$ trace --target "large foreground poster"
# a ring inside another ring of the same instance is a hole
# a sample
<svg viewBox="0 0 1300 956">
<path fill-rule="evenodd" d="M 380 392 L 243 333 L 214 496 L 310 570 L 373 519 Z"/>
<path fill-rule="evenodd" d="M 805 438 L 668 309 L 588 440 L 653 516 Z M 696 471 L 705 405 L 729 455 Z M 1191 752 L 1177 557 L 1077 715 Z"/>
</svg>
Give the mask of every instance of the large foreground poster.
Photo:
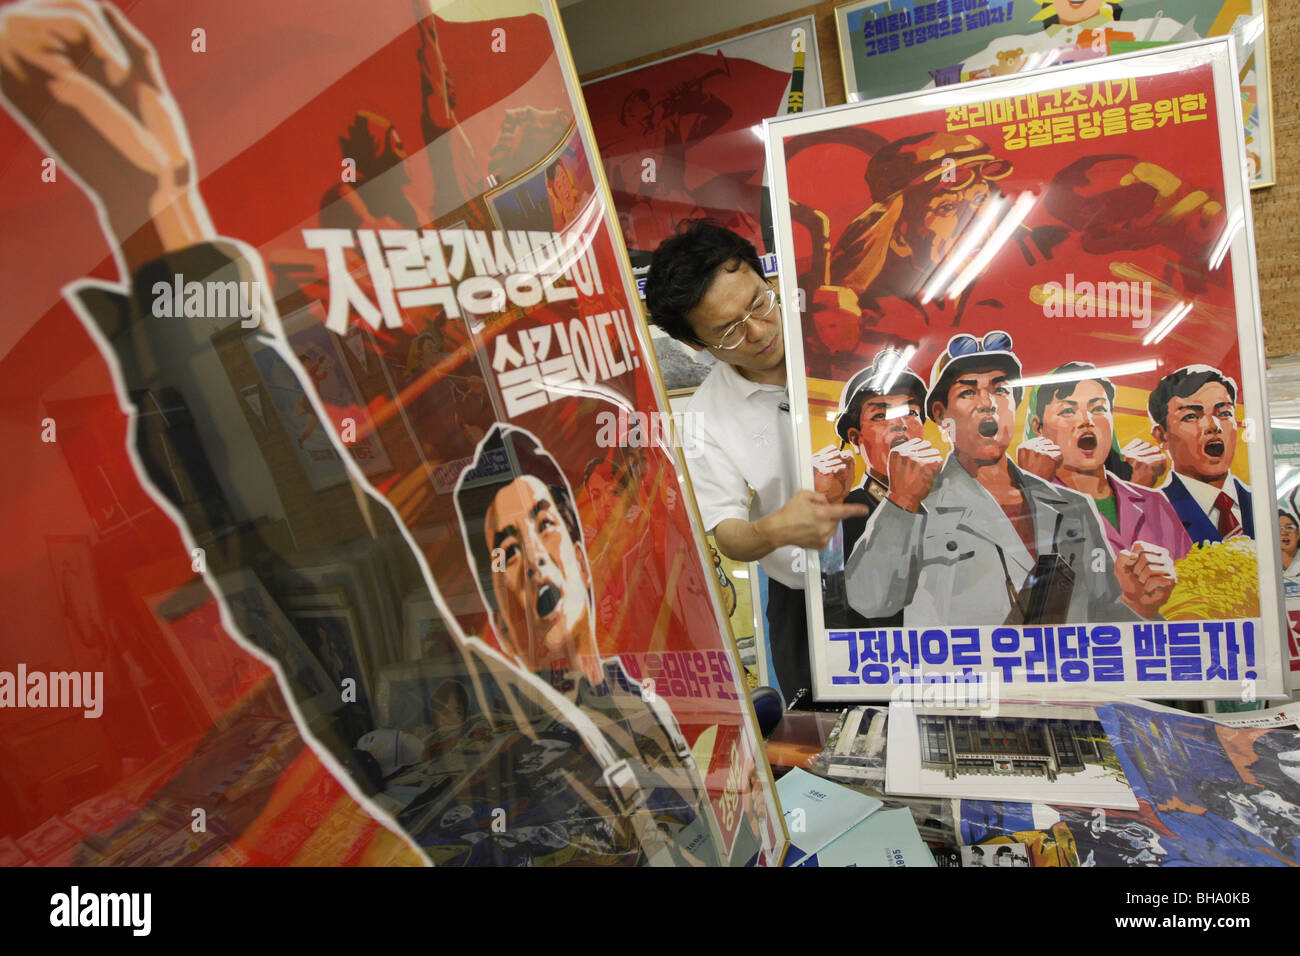
<svg viewBox="0 0 1300 956">
<path fill-rule="evenodd" d="M 1270 186 L 1275 178 L 1268 46 L 1264 0 L 1181 0 L 1176 6 L 1159 0 L 865 0 L 836 7 L 836 22 L 849 102 L 1054 66 L 1204 38 L 1232 35 L 1237 49 L 1241 112 L 1251 186 Z"/>
<path fill-rule="evenodd" d="M 23 236 L 24 252 L 6 257 L 7 321 L 0 340 L 6 430 L 0 707 L 0 846 L 6 863 L 746 864 L 778 862 L 785 840 L 765 760 L 666 413 L 558 18 L 550 3 L 232 3 L 191 6 L 27 1 L 0 13 L 6 236 Z"/>
<path fill-rule="evenodd" d="M 915 681 L 982 681 L 1051 689 L 1089 683 L 1154 697 L 1264 695 L 1282 690 L 1276 533 L 1249 204 L 1232 119 L 1231 51 L 1226 40 L 885 100 L 769 123 L 797 447 L 810 489 L 814 468 L 841 478 L 835 498 L 864 506 L 870 517 L 846 520 L 828 548 L 808 558 L 809 612 L 817 694 L 829 698 L 879 698 Z"/>
</svg>

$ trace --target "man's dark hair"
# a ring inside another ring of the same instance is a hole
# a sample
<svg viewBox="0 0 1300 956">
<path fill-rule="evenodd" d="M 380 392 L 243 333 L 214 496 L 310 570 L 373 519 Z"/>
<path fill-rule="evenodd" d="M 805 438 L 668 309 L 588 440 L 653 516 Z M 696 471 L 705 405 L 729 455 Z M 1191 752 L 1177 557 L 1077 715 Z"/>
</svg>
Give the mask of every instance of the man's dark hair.
<svg viewBox="0 0 1300 956">
<path fill-rule="evenodd" d="M 496 424 L 478 447 L 471 463 L 462 473 L 455 492 L 455 502 L 465 540 L 484 600 L 491 611 L 498 611 L 492 584 L 492 550 L 484 535 L 486 516 L 499 491 L 521 477 L 532 476 L 545 484 L 575 545 L 583 547 L 582 531 L 567 481 L 555 461 L 532 435 L 522 429 Z"/>
<path fill-rule="evenodd" d="M 1216 382 L 1224 386 L 1228 393 L 1231 401 L 1236 402 L 1237 388 L 1236 383 L 1218 370 L 1206 365 L 1194 365 L 1178 369 L 1161 379 L 1148 398 L 1148 413 L 1153 423 L 1163 428 L 1167 427 L 1168 403 L 1175 397 L 1184 398 L 1190 396 L 1209 383 Z"/>
<path fill-rule="evenodd" d="M 1053 375 L 1075 373 L 1069 379 L 1041 384 L 1035 391 L 1032 406 L 1029 413 L 1031 422 L 1036 417 L 1041 423 L 1046 408 L 1052 401 L 1069 398 L 1082 381 L 1096 381 L 1101 385 L 1113 412 L 1115 403 L 1116 391 L 1113 383 L 1100 375 L 1078 374 L 1096 371 L 1096 366 L 1090 363 L 1068 362 L 1053 371 Z M 1112 433 L 1112 446 L 1109 450 L 1104 464 L 1104 468 L 1127 482 L 1132 476 L 1132 467 L 1115 448 L 1115 437 Z"/>
<path fill-rule="evenodd" d="M 754 244 L 711 219 L 697 219 L 681 222 L 677 234 L 661 243 L 653 254 L 645 288 L 646 305 L 652 322 L 673 338 L 692 345 L 708 346 L 693 333 L 686 316 L 702 300 L 720 268 L 737 259 L 750 266 L 761 279 L 764 272 Z"/>
</svg>

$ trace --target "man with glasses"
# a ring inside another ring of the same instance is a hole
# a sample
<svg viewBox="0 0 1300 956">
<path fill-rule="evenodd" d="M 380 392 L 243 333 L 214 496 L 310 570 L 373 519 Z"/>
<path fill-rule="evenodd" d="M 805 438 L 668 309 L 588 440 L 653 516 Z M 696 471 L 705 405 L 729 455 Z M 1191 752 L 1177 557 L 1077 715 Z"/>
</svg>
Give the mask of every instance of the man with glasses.
<svg viewBox="0 0 1300 956">
<path fill-rule="evenodd" d="M 814 492 L 800 490 L 787 393 L 783 329 L 776 292 L 765 278 L 753 244 L 711 221 L 695 221 L 656 249 L 646 284 L 646 302 L 653 321 L 669 335 L 698 351 L 707 351 L 719 361 L 692 398 L 686 413 L 694 417 L 696 441 L 686 457 L 705 528 L 712 531 L 720 551 L 737 561 L 759 561 L 770 578 L 767 613 L 774 670 L 786 700 L 793 704 L 811 684 L 803 590 L 805 558 L 801 550 L 825 548 L 843 518 L 868 514 L 864 505 L 841 504 L 852 472 L 843 454 L 830 445 L 815 456 Z"/>
<path fill-rule="evenodd" d="M 1082 495 L 1024 472 L 1007 457 L 1021 392 L 1022 369 L 1006 332 L 991 332 L 979 340 L 969 335 L 954 336 L 934 366 L 925 409 L 953 447 L 946 460 L 925 440 L 892 448 L 889 461 L 890 490 L 845 565 L 849 604 L 869 619 L 902 612 L 905 624 L 1083 623 L 1155 617 L 1168 593 L 1166 567 L 1144 551 L 1113 557 L 1094 510 Z"/>
</svg>

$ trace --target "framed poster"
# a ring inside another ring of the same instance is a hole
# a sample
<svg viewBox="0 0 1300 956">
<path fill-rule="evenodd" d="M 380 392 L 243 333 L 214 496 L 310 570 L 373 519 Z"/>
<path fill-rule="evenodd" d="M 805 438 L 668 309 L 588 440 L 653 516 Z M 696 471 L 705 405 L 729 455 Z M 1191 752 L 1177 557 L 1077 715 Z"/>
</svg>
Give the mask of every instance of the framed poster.
<svg viewBox="0 0 1300 956">
<path fill-rule="evenodd" d="M 31 413 L 33 453 L 10 455 L 9 566 L 28 567 L 49 536 L 54 573 L 0 595 L 8 618 L 93 640 L 112 634 L 104 722 L 59 732 L 68 750 L 5 763 L 51 780 L 91 752 L 102 768 L 151 768 L 160 778 L 130 792 L 174 792 L 209 779 L 242 796 L 238 827 L 203 856 L 273 865 L 292 861 L 317 829 L 268 794 L 317 780 L 360 820 L 355 837 L 310 850 L 313 863 L 382 859 L 409 864 L 777 865 L 787 843 L 780 809 L 710 561 L 560 20 L 550 0 L 427 0 L 367 6 L 239 1 L 188 8 L 71 0 L 59 7 L 23 0 L 0 16 L 0 121 L 6 170 L 57 168 L 55 178 L 0 177 L 0 208 L 38 252 L 5 273 L 12 322 L 0 349 L 4 383 Z M 233 748 L 206 748 L 188 764 L 165 756 L 121 701 L 136 673 L 166 739 L 202 739 L 246 712 L 277 715 L 277 761 L 250 768 Z M 39 788 L 0 834 L 17 840 L 89 796 L 66 788 Z M 141 835 L 144 797 L 100 856 L 130 850 L 178 859 L 168 833 Z M 30 715 L 4 708 L 4 739 L 30 735 Z M 266 55 L 216 39 L 234 31 L 264 39 Z M 74 581 L 99 581 L 94 600 L 67 607 Z M 200 613 L 158 620 L 180 590 Z M 585 479 L 598 474 L 617 486 L 600 500 Z M 73 380 L 87 404 L 55 407 Z M 311 21 L 318 43 L 283 43 Z M 60 91 L 75 87 L 89 97 L 64 106 Z M 79 455 L 47 447 L 67 439 Z"/>
<path fill-rule="evenodd" d="M 848 466 L 836 497 L 861 507 L 823 552 L 808 556 L 808 594 L 816 694 L 824 698 L 876 699 L 917 681 L 960 684 L 973 680 L 1048 694 L 1084 683 L 1154 697 L 1262 697 L 1281 690 L 1280 595 L 1273 560 L 1277 545 L 1251 214 L 1235 124 L 1234 52 L 1225 39 L 868 102 L 769 123 L 796 446 L 807 488 L 831 459 Z"/>
<path fill-rule="evenodd" d="M 1231 35 L 1236 43 L 1247 165 L 1252 188 L 1274 184 L 1275 167 L 1265 0 L 1183 0 L 1175 6 L 1154 0 L 864 0 L 836 7 L 836 24 L 848 102 L 1028 71 L 1205 38 Z"/>
<path fill-rule="evenodd" d="M 814 18 L 809 16 L 741 35 L 685 53 L 586 82 L 582 90 L 635 275 L 643 277 L 654 249 L 674 232 L 679 221 L 708 215 L 751 240 L 761 254 L 772 252 L 760 125 L 765 118 L 821 108 L 824 100 Z"/>
</svg>

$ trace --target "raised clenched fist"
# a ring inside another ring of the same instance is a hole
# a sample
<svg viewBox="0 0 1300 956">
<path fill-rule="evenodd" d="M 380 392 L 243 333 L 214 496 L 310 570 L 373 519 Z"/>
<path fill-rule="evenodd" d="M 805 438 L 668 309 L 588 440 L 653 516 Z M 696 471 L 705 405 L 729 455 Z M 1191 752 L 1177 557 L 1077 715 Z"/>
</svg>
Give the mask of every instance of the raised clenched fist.
<svg viewBox="0 0 1300 956">
<path fill-rule="evenodd" d="M 1130 549 L 1123 550 L 1116 556 L 1115 569 L 1116 579 L 1120 585 L 1124 602 L 1144 618 L 1153 619 L 1168 599 L 1177 580 L 1172 556 L 1165 548 L 1137 540 Z"/>
<path fill-rule="evenodd" d="M 1060 447 L 1045 437 L 1039 436 L 1023 443 L 1017 449 L 1017 464 L 1023 470 L 1049 482 L 1053 482 L 1063 457 Z"/>
<path fill-rule="evenodd" d="M 853 457 L 851 452 L 841 451 L 834 445 L 827 445 L 815 453 L 812 458 L 814 473 L 814 490 L 824 495 L 830 503 L 837 504 L 843 501 L 849 490 L 853 475 L 852 461 Z"/>
<path fill-rule="evenodd" d="M 1135 438 L 1121 449 L 1121 456 L 1132 466 L 1132 476 L 1130 480 L 1139 485 L 1154 488 L 1159 484 L 1168 466 L 1168 460 L 1162 450 L 1156 445 Z"/>
<path fill-rule="evenodd" d="M 191 149 L 180 114 L 163 79 L 154 49 L 114 5 L 86 0 L 25 0 L 0 12 L 0 94 L 14 116 L 72 172 L 103 211 L 110 232 L 109 239 L 120 246 L 130 268 L 161 254 L 207 237 L 212 229 L 196 190 Z"/>
<path fill-rule="evenodd" d="M 916 438 L 904 442 L 891 449 L 889 460 L 889 499 L 906 510 L 915 513 L 919 511 L 921 503 L 931 490 L 943 463 L 942 455 L 927 440 Z"/>
</svg>

